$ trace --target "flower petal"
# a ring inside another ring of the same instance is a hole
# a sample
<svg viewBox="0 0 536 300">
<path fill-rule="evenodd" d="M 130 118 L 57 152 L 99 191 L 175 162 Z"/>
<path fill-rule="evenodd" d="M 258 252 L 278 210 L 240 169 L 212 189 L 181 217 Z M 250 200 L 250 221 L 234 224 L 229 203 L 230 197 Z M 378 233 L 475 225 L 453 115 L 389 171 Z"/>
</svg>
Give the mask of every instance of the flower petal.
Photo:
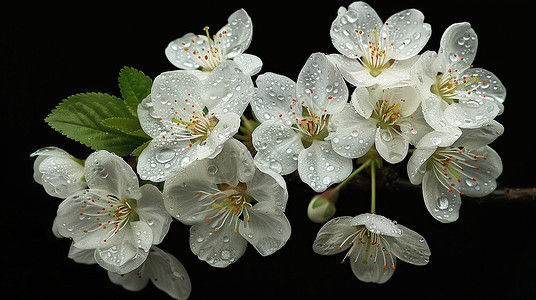
<svg viewBox="0 0 536 300">
<path fill-rule="evenodd" d="M 247 194 L 258 202 L 255 206 L 258 210 L 262 210 L 270 213 L 279 214 L 285 211 L 288 198 L 288 194 L 286 184 L 281 175 L 265 173 L 257 169 L 252 179 L 247 182 Z"/>
<path fill-rule="evenodd" d="M 256 82 L 257 87 L 253 99 L 252 97 L 251 105 L 253 112 L 258 120 L 262 122 L 273 119 L 278 118 L 284 119 L 287 125 L 293 124 L 295 119 L 302 115 L 302 108 L 301 104 L 297 102 L 296 98 L 295 85 L 294 81 L 285 76 L 269 72 L 260 75 L 257 77 Z"/>
<path fill-rule="evenodd" d="M 350 58 L 360 57 L 364 55 L 364 49 L 368 49 L 369 41 L 374 42 L 374 40 L 370 41 L 370 36 L 373 30 L 382 26 L 382 21 L 373 8 L 368 5 L 364 2 L 359 1 L 351 4 L 347 10 L 343 8 L 339 10 L 339 14 L 333 22 L 331 26 L 330 34 L 333 44 L 338 51 L 344 55 Z"/>
<path fill-rule="evenodd" d="M 216 33 L 214 41 L 216 45 L 220 45 L 224 48 L 225 57 L 228 59 L 235 57 L 245 51 L 250 45 L 252 38 L 252 24 L 251 19 L 244 9 L 239 9 L 228 17 L 228 23 Z"/>
<path fill-rule="evenodd" d="M 396 256 L 389 252 L 389 250 L 384 247 L 379 247 L 379 243 L 374 247 L 370 238 L 365 236 L 363 241 L 356 242 L 352 247 L 353 247 L 350 254 L 350 260 L 351 268 L 355 276 L 360 280 L 364 282 L 384 283 L 389 280 L 394 273 L 397 261 Z"/>
<path fill-rule="evenodd" d="M 491 147 L 487 146 L 466 153 L 470 156 L 474 156 L 472 159 L 468 159 L 467 165 L 459 178 L 461 184 L 457 186 L 461 192 L 470 197 L 482 197 L 487 195 L 494 191 L 497 186 L 496 179 L 502 172 L 503 167 L 501 158 Z"/>
<path fill-rule="evenodd" d="M 219 230 L 215 231 L 213 223 L 218 221 L 208 221 L 193 225 L 190 229 L 190 247 L 193 253 L 197 255 L 199 259 L 205 261 L 212 266 L 221 268 L 226 267 L 240 258 L 245 252 L 247 245 L 247 241 L 239 234 L 234 232 L 234 226 L 228 226 L 224 224 Z M 240 219 L 238 222 L 242 222 Z"/>
<path fill-rule="evenodd" d="M 248 105 L 253 95 L 253 83 L 250 76 L 246 75 L 235 62 L 227 60 L 223 62 L 210 73 L 204 83 L 203 95 L 203 99 L 206 106 L 218 119 L 229 113 L 233 113 L 241 116 L 245 109 Z"/>
<path fill-rule="evenodd" d="M 142 152 L 138 158 L 137 171 L 142 179 L 157 182 L 163 181 L 171 174 L 180 168 L 188 165 L 197 159 L 197 147 L 193 147 L 189 140 L 184 141 L 176 140 L 174 139 L 173 135 L 166 133 L 159 138 L 154 138 Z"/>
<path fill-rule="evenodd" d="M 237 65 L 244 73 L 245 75 L 249 76 L 253 76 L 260 72 L 261 68 L 262 68 L 263 64 L 262 60 L 257 56 L 250 54 L 242 53 L 235 57 L 234 58 L 233 60 Z"/>
<path fill-rule="evenodd" d="M 270 169 L 277 173 L 284 175 L 288 174 L 296 170 L 298 166 L 298 155 L 304 148 L 301 140 L 301 136 L 291 127 L 286 125 L 283 120 L 279 119 L 264 121 L 253 131 L 252 136 L 253 145 L 257 152 L 254 159 L 257 166 L 262 170 Z"/>
<path fill-rule="evenodd" d="M 392 237 L 386 236 L 385 238 L 389 244 L 391 253 L 393 254 L 403 261 L 416 265 L 425 265 L 429 262 L 429 258 L 431 254 L 429 247 L 425 239 L 418 233 L 402 225 L 398 224 L 397 226 L 401 229 L 402 235 L 399 237 Z"/>
<path fill-rule="evenodd" d="M 130 198 L 133 199 L 139 199 L 141 195 L 140 192 L 138 178 L 133 169 L 121 158 L 114 154 L 104 150 L 99 150 L 89 155 L 85 163 L 85 178 L 90 189 L 99 189 L 104 190 L 120 199 Z"/>
<path fill-rule="evenodd" d="M 479 102 L 480 103 L 493 102 L 499 109 L 499 114 L 502 114 L 504 110 L 503 102 L 505 101 L 506 93 L 506 88 L 496 75 L 486 69 L 478 68 L 469 68 L 462 73 L 461 77 L 472 78 L 477 78 L 478 80 L 465 86 L 466 89 L 473 92 L 465 97 Z"/>
<path fill-rule="evenodd" d="M 363 225 L 372 233 L 378 234 L 386 236 L 400 237 L 402 234 L 402 230 L 394 222 L 387 218 L 383 216 L 375 214 L 365 213 L 356 216 L 351 220 L 350 225 L 355 226 Z"/>
<path fill-rule="evenodd" d="M 300 152 L 298 158 L 298 170 L 301 180 L 317 192 L 323 192 L 332 184 L 341 182 L 349 176 L 352 170 L 352 160 L 341 156 L 334 151 L 329 141 L 319 141 L 315 140 L 310 147 Z"/>
<path fill-rule="evenodd" d="M 449 69 L 462 71 L 470 67 L 474 60 L 476 55 L 478 43 L 478 39 L 476 34 L 469 23 L 465 22 L 455 23 L 449 26 L 442 35 L 440 42 L 440 47 L 438 53 L 443 59 L 446 64 L 446 69 Z"/>
<path fill-rule="evenodd" d="M 497 116 L 499 112 L 499 108 L 495 103 L 488 101 L 480 103 L 475 100 L 460 99 L 458 103 L 453 103 L 446 108 L 444 112 L 444 117 L 449 123 L 461 128 L 479 128 L 487 124 Z"/>
<path fill-rule="evenodd" d="M 115 284 L 120 285 L 126 290 L 135 292 L 140 291 L 145 288 L 149 281 L 149 277 L 142 271 L 144 270 L 143 265 L 134 270 L 124 274 L 121 274 L 110 271 L 107 272 L 109 278 L 111 282 Z"/>
<path fill-rule="evenodd" d="M 220 153 L 223 148 L 224 143 L 231 138 L 235 134 L 238 132 L 240 125 L 240 116 L 234 113 L 227 113 L 219 116 L 219 121 L 210 134 L 207 138 L 199 143 L 196 148 L 197 148 L 195 153 L 196 155 L 195 159 L 213 158 Z"/>
<path fill-rule="evenodd" d="M 155 286 L 175 299 L 187 299 L 191 292 L 192 287 L 190 278 L 184 266 L 172 255 L 163 251 L 155 246 L 153 246 L 145 263 L 144 273 L 149 277 Z"/>
<path fill-rule="evenodd" d="M 276 210 L 276 212 L 272 213 L 263 208 L 259 208 L 256 204 L 252 209 L 248 211 L 249 217 L 249 221 L 243 221 L 240 223 L 239 232 L 262 256 L 267 256 L 272 254 L 277 251 L 285 245 L 291 234 L 291 229 L 290 224 L 284 213 L 280 210 Z"/>
<path fill-rule="evenodd" d="M 153 245 L 161 243 L 168 231 L 172 220 L 165 208 L 162 195 L 156 186 L 150 184 L 146 184 L 140 187 L 141 197 L 137 202 L 136 211 L 141 221 L 145 222 L 151 228 L 153 236 Z"/>
<path fill-rule="evenodd" d="M 114 234 L 108 239 L 100 243 L 95 250 L 95 258 L 98 264 L 107 270 L 122 274 L 130 272 L 136 269 L 144 262 L 148 255 L 153 240 L 151 228 L 144 222 L 143 221 L 132 222 Z"/>
<path fill-rule="evenodd" d="M 391 129 L 383 129 L 380 127 L 378 127 L 375 137 L 375 146 L 378 152 L 383 159 L 391 164 L 395 164 L 401 162 L 406 156 L 408 152 L 409 146 L 409 141 L 406 137 Z"/>
<path fill-rule="evenodd" d="M 191 33 L 187 33 L 182 37 L 170 42 L 165 50 L 165 54 L 169 61 L 175 66 L 180 69 L 192 70 L 200 68 L 200 66 L 192 56 L 194 52 L 205 52 L 200 49 L 205 47 L 208 43 L 208 39 L 206 35 L 198 35 Z"/>
<path fill-rule="evenodd" d="M 376 80 L 371 74 L 370 76 L 370 71 L 363 66 L 357 59 L 349 58 L 343 55 L 337 54 L 329 54 L 328 59 L 334 64 L 335 64 L 341 73 L 344 79 L 357 88 L 369 86 L 374 84 Z"/>
<path fill-rule="evenodd" d="M 95 264 L 97 263 L 94 257 L 94 255 L 95 249 L 80 249 L 74 246 L 72 243 L 69 249 L 68 257 L 78 263 L 87 264 Z"/>
<path fill-rule="evenodd" d="M 327 56 L 321 53 L 312 53 L 299 74 L 296 86 L 296 97 L 299 102 L 303 101 L 303 105 L 307 107 L 318 116 L 340 112 L 344 107 L 348 99 L 348 91 L 346 83 L 335 65 L 328 60 Z"/>
<path fill-rule="evenodd" d="M 392 53 L 391 58 L 398 60 L 402 60 L 410 58 L 418 54 L 423 49 L 431 35 L 431 27 L 428 23 L 424 23 L 424 15 L 419 10 L 413 9 L 407 9 L 389 17 L 385 22 L 385 25 L 380 30 L 380 37 L 385 38 L 392 43 Z"/>
<path fill-rule="evenodd" d="M 461 204 L 461 199 L 460 194 L 455 191 L 449 192 L 447 188 L 439 182 L 433 171 L 429 171 L 423 176 L 422 186 L 423 196 L 426 207 L 432 216 L 439 221 L 445 223 L 455 222 L 459 216 L 459 211 Z"/>
<path fill-rule="evenodd" d="M 155 116 L 154 108 L 152 99 L 150 94 L 138 105 L 137 112 L 139 121 L 143 131 L 148 135 L 153 138 L 158 137 L 162 132 L 166 131 L 166 126 L 162 123 L 160 118 Z"/>
<path fill-rule="evenodd" d="M 408 161 L 407 168 L 408 177 L 411 183 L 415 185 L 421 184 L 424 174 L 425 174 L 428 160 L 434 153 L 436 150 L 436 148 L 417 148 L 413 153 Z"/>
<path fill-rule="evenodd" d="M 460 146 L 472 150 L 480 148 L 492 143 L 497 138 L 504 133 L 504 129 L 503 125 L 494 120 L 485 125 L 479 128 L 473 129 L 463 129 L 462 134 L 459 139 L 455 142 L 454 146 Z"/>
<path fill-rule="evenodd" d="M 352 236 L 356 234 L 356 228 L 352 224 L 353 217 L 343 216 L 329 220 L 326 224 L 325 223 L 319 231 L 313 244 L 313 251 L 318 254 L 325 255 L 332 255 L 343 251 L 349 248 L 352 244 L 353 238 Z"/>
<path fill-rule="evenodd" d="M 364 119 L 361 115 L 357 114 L 351 104 L 347 104 L 345 109 L 339 113 L 331 116 L 330 123 L 331 131 L 328 137 L 335 152 L 344 157 L 351 158 L 358 158 L 366 154 L 371 148 L 374 143 L 374 140 L 376 132 L 376 125 L 377 121 L 374 119 Z"/>
<path fill-rule="evenodd" d="M 43 186 L 46 192 L 51 196 L 64 199 L 72 193 L 79 190 L 83 189 L 88 185 L 81 179 L 84 175 L 84 165 L 78 162 L 67 152 L 57 147 L 45 147 L 36 151 L 29 156 L 33 157 L 37 156 L 34 165 L 34 172 L 33 176 L 35 181 Z"/>
</svg>

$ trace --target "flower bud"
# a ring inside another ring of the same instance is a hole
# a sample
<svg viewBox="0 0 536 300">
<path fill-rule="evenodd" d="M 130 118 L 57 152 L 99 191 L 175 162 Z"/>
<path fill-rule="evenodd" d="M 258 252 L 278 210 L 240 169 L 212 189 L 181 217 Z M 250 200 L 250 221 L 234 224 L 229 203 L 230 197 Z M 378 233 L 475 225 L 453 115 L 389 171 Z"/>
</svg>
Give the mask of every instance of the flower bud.
<svg viewBox="0 0 536 300">
<path fill-rule="evenodd" d="M 322 223 L 330 219 L 336 212 L 336 208 L 334 204 L 338 197 L 338 190 L 333 188 L 327 190 L 322 194 L 314 196 L 311 200 L 308 206 L 307 211 L 308 216 L 311 221 L 317 223 Z"/>
</svg>

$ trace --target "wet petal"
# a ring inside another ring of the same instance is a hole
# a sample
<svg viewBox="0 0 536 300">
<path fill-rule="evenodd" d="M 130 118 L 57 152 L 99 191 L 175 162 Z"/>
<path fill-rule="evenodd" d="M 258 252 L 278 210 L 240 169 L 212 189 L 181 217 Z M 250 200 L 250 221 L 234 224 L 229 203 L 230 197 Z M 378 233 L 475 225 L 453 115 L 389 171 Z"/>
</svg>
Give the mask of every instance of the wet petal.
<svg viewBox="0 0 536 300">
<path fill-rule="evenodd" d="M 461 198 L 459 193 L 453 190 L 449 191 L 444 185 L 440 183 L 433 171 L 429 171 L 423 176 L 422 186 L 423 196 L 426 207 L 432 216 L 439 221 L 445 223 L 453 222 L 457 220 L 459 216 L 459 211 L 461 204 Z"/>
<path fill-rule="evenodd" d="M 402 235 L 399 237 L 385 237 L 389 244 L 391 252 L 400 259 L 408 263 L 416 265 L 425 265 L 429 262 L 429 258 L 431 254 L 429 247 L 425 239 L 418 233 L 402 225 L 398 224 L 398 228 L 400 228 Z"/>
<path fill-rule="evenodd" d="M 251 19 L 244 9 L 239 9 L 228 17 L 228 23 L 224 26 L 216 33 L 214 41 L 217 46 L 221 45 L 224 49 L 225 57 L 228 59 L 235 57 L 245 51 L 250 45 L 252 38 L 252 24 Z"/>
<path fill-rule="evenodd" d="M 258 202 L 255 206 L 257 210 L 261 210 L 275 214 L 279 214 L 285 211 L 288 198 L 288 194 L 286 184 L 281 175 L 272 173 L 271 174 L 265 173 L 257 169 L 252 179 L 247 182 L 247 194 Z"/>
<path fill-rule="evenodd" d="M 436 150 L 436 148 L 417 148 L 413 153 L 408 161 L 407 168 L 407 172 L 411 183 L 415 185 L 421 184 L 423 177 L 425 173 L 428 160 L 434 153 Z"/>
<path fill-rule="evenodd" d="M 350 247 L 353 240 L 353 237 L 356 233 L 356 228 L 352 224 L 353 217 L 344 216 L 332 219 L 322 226 L 322 227 L 319 231 L 313 244 L 313 251 L 318 254 L 325 255 L 330 255 L 342 252 Z"/>
<path fill-rule="evenodd" d="M 438 53 L 442 57 L 446 64 L 446 69 L 458 70 L 462 71 L 470 67 L 473 62 L 476 55 L 478 43 L 478 39 L 476 34 L 469 23 L 465 22 L 451 24 L 445 31 L 442 36 Z"/>
<path fill-rule="evenodd" d="M 365 235 L 363 239 L 353 245 L 349 258 L 349 262 L 354 275 L 360 280 L 364 282 L 384 283 L 389 280 L 394 273 L 397 261 L 396 256 L 389 252 L 389 249 L 380 246 L 380 243 L 373 245 L 371 239 Z"/>
<path fill-rule="evenodd" d="M 398 228 L 397 224 L 385 217 L 380 215 L 374 214 L 365 213 L 354 217 L 351 221 L 350 225 L 355 226 L 364 225 L 370 232 L 386 236 L 400 237 L 402 234 L 402 230 Z"/>
<path fill-rule="evenodd" d="M 257 166 L 262 170 L 269 169 L 277 173 L 284 175 L 288 174 L 296 170 L 298 166 L 298 155 L 304 148 L 301 140 L 301 136 L 291 127 L 286 125 L 281 119 L 276 119 L 263 122 L 253 131 L 252 136 L 253 145 L 257 152 L 254 159 Z"/>
<path fill-rule="evenodd" d="M 391 129 L 383 129 L 378 126 L 375 137 L 375 146 L 378 152 L 383 159 L 391 164 L 395 164 L 400 162 L 404 159 L 408 152 L 409 146 L 409 141 L 406 137 Z"/>
<path fill-rule="evenodd" d="M 153 246 L 145 263 L 144 275 L 148 276 L 156 287 L 165 292 L 175 299 L 187 299 L 191 292 L 192 287 L 190 278 L 184 266 L 172 255 L 161 250 L 157 247 Z"/>
<path fill-rule="evenodd" d="M 137 171 L 142 179 L 157 182 L 164 181 L 168 176 L 182 167 L 184 167 L 196 160 L 197 156 L 197 147 L 194 147 L 189 140 L 183 141 L 175 140 L 173 135 L 166 133 L 159 138 L 154 138 L 142 152 L 138 158 Z"/>
<path fill-rule="evenodd" d="M 506 88 L 496 75 L 486 69 L 478 68 L 469 68 L 463 72 L 462 77 L 471 78 L 476 78 L 479 80 L 465 86 L 466 90 L 471 91 L 465 98 L 476 101 L 480 103 L 493 102 L 499 109 L 499 114 L 504 113 L 504 107 L 503 102 L 505 101 L 506 93 Z"/>
<path fill-rule="evenodd" d="M 201 49 L 205 47 L 208 43 L 208 38 L 204 35 L 198 35 L 191 33 L 187 33 L 182 37 L 170 42 L 165 50 L 165 54 L 169 61 L 175 66 L 180 69 L 192 70 L 197 69 L 200 67 L 192 56 L 194 52 L 202 52 Z"/>
<path fill-rule="evenodd" d="M 150 184 L 146 184 L 140 187 L 141 197 L 137 202 L 136 211 L 141 221 L 145 222 L 151 228 L 153 235 L 153 244 L 157 244 L 161 243 L 168 231 L 172 220 L 164 205 L 162 193 L 158 189 L 156 186 Z"/>
<path fill-rule="evenodd" d="M 358 158 L 366 154 L 371 148 L 374 143 L 374 140 L 376 132 L 376 125 L 377 121 L 373 119 L 364 119 L 361 115 L 357 114 L 351 105 L 347 104 L 345 109 L 339 113 L 332 116 L 330 120 L 330 125 L 335 131 L 330 132 L 329 137 L 334 151 L 344 157 L 353 158 Z"/>
<path fill-rule="evenodd" d="M 262 208 L 258 208 L 256 204 L 252 209 L 248 211 L 249 215 L 249 220 L 240 223 L 239 232 L 262 256 L 267 256 L 272 254 L 280 249 L 285 245 L 291 234 L 291 229 L 290 224 L 283 212 L 279 210 L 274 213 L 272 213 Z"/>
<path fill-rule="evenodd" d="M 257 56 L 249 54 L 243 53 L 233 58 L 233 60 L 244 73 L 245 75 L 249 76 L 253 76 L 260 72 L 261 69 L 263 64 L 262 60 Z"/>
<path fill-rule="evenodd" d="M 262 122 L 278 118 L 284 119 L 287 125 L 293 124 L 295 119 L 302 115 L 302 106 L 296 99 L 295 82 L 288 77 L 269 72 L 260 75 L 257 77 L 256 82 L 257 87 L 253 99 L 252 97 L 251 105 L 253 112 L 258 120 Z"/>
<path fill-rule="evenodd" d="M 240 125 L 240 116 L 234 113 L 226 113 L 228 114 L 221 115 L 217 124 L 212 131 L 208 137 L 197 145 L 196 154 L 196 159 L 214 158 L 223 148 L 224 143 L 231 138 L 235 134 L 238 132 Z"/>
<path fill-rule="evenodd" d="M 466 195 L 472 197 L 482 197 L 487 195 L 494 191 L 497 186 L 496 179 L 502 172 L 503 167 L 501 158 L 491 147 L 486 146 L 479 149 L 470 151 L 467 154 L 471 157 L 467 159 L 467 164 L 464 168 L 462 173 L 459 178 L 461 184 L 457 185 L 460 191 Z"/>
<path fill-rule="evenodd" d="M 393 53 L 390 57 L 398 60 L 402 60 L 410 58 L 418 54 L 423 49 L 431 35 L 431 27 L 428 23 L 424 23 L 424 15 L 419 11 L 415 9 L 407 9 L 389 17 L 380 31 L 380 37 L 385 38 L 392 43 L 392 49 Z"/>
<path fill-rule="evenodd" d="M 298 158 L 298 170 L 300 177 L 303 182 L 308 184 L 311 188 L 317 192 L 322 192 L 328 188 L 332 184 L 341 182 L 349 176 L 352 170 L 352 160 L 341 156 L 334 151 L 329 141 L 314 141 L 310 147 L 300 152 Z"/>
</svg>

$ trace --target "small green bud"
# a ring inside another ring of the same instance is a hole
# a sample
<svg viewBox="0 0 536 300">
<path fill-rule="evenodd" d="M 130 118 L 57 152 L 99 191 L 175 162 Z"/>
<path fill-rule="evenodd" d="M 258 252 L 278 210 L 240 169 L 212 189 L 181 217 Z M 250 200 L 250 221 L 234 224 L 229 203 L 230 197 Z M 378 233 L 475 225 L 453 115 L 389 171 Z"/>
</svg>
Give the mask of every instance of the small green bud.
<svg viewBox="0 0 536 300">
<path fill-rule="evenodd" d="M 336 213 L 336 208 L 334 204 L 338 197 L 338 190 L 333 188 L 327 190 L 322 194 L 314 196 L 311 200 L 308 206 L 307 211 L 308 216 L 311 221 L 315 223 L 321 223 L 325 222 L 331 218 Z"/>
</svg>

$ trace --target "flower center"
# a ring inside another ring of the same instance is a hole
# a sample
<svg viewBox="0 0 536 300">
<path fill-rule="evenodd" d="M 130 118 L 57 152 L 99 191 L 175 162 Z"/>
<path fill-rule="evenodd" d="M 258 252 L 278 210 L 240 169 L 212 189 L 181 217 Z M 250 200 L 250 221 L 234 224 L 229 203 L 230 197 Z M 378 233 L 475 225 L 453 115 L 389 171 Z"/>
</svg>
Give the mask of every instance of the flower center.
<svg viewBox="0 0 536 300">
<path fill-rule="evenodd" d="M 473 187 L 478 191 L 480 188 L 476 179 L 466 174 L 465 169 L 468 168 L 479 169 L 481 168 L 472 164 L 480 159 L 486 160 L 487 156 L 478 156 L 470 153 L 464 148 L 461 149 L 456 147 L 450 147 L 446 148 L 438 148 L 428 161 L 426 166 L 427 171 L 432 170 L 440 183 L 450 192 L 455 191 L 463 195 L 456 186 L 462 181 L 462 176 L 464 176 L 467 185 Z"/>
<path fill-rule="evenodd" d="M 394 59 L 389 59 L 389 49 L 387 46 L 389 44 L 385 37 L 382 39 L 378 39 L 377 31 L 373 29 L 372 33 L 374 37 L 374 43 L 370 41 L 370 34 L 366 35 L 369 39 L 368 43 L 368 47 L 363 50 L 364 46 L 359 43 L 362 51 L 365 55 L 358 59 L 362 65 L 368 69 L 370 74 L 374 77 L 376 77 L 382 73 L 382 71 L 390 67 L 394 63 Z M 355 31 L 359 36 L 365 33 L 360 30 Z M 390 43 L 391 47 L 394 43 Z"/>
<path fill-rule="evenodd" d="M 100 198 L 84 201 L 84 204 L 90 204 L 97 209 L 95 213 L 87 212 L 80 212 L 80 218 L 94 218 L 96 226 L 87 229 L 82 232 L 87 233 L 93 232 L 101 229 L 107 231 L 104 242 L 114 234 L 116 234 L 130 222 L 138 221 L 139 217 L 135 210 L 138 202 L 134 199 L 130 199 L 126 198 L 121 200 L 113 195 L 107 195 L 105 199 Z"/>
<path fill-rule="evenodd" d="M 468 89 L 467 85 L 478 82 L 478 78 L 472 76 L 463 76 L 459 80 L 455 74 L 456 70 L 453 72 L 449 69 L 447 73 L 440 73 L 436 76 L 436 80 L 435 84 L 431 86 L 431 92 L 437 95 L 442 99 L 449 104 L 457 103 L 461 95 L 465 94 L 469 95 L 475 90 Z"/>
<path fill-rule="evenodd" d="M 221 45 L 221 41 L 214 44 L 212 42 L 215 37 L 211 38 L 209 34 L 209 27 L 205 26 L 203 30 L 205 31 L 207 38 L 208 43 L 208 47 L 184 48 L 185 51 L 191 52 L 191 57 L 197 64 L 201 66 L 202 70 L 209 72 L 218 66 L 225 60 L 225 56 L 224 49 Z M 228 32 L 224 30 L 220 35 L 220 38 Z M 191 43 L 196 43 L 193 39 Z M 205 41 L 202 42 L 205 43 Z"/>
<path fill-rule="evenodd" d="M 325 114 L 318 116 L 307 107 L 303 106 L 302 118 L 295 118 L 296 125 L 292 127 L 302 135 L 302 142 L 305 148 L 307 148 L 311 145 L 314 140 L 324 140 L 328 135 L 327 125 L 329 119 L 329 115 Z"/>
<path fill-rule="evenodd" d="M 195 113 L 189 120 L 185 120 L 181 118 L 172 118 L 172 123 L 176 125 L 170 126 L 173 131 L 172 135 L 175 140 L 190 140 L 192 143 L 205 141 L 211 133 L 219 121 L 216 117 L 212 116 L 208 116 L 203 112 L 199 113 L 193 112 Z"/>
<path fill-rule="evenodd" d="M 341 264 L 345 262 L 346 258 L 350 256 L 354 251 L 357 251 L 356 258 L 352 261 L 355 266 L 360 259 L 363 264 L 371 263 L 376 265 L 377 259 L 382 254 L 383 268 L 386 269 L 387 256 L 389 257 L 391 262 L 391 267 L 394 271 L 395 267 L 394 259 L 389 251 L 390 247 L 389 243 L 382 235 L 370 232 L 364 225 L 355 226 L 357 230 L 343 241 L 339 247 L 340 250 L 347 241 L 351 247 L 341 262 Z"/>
</svg>

